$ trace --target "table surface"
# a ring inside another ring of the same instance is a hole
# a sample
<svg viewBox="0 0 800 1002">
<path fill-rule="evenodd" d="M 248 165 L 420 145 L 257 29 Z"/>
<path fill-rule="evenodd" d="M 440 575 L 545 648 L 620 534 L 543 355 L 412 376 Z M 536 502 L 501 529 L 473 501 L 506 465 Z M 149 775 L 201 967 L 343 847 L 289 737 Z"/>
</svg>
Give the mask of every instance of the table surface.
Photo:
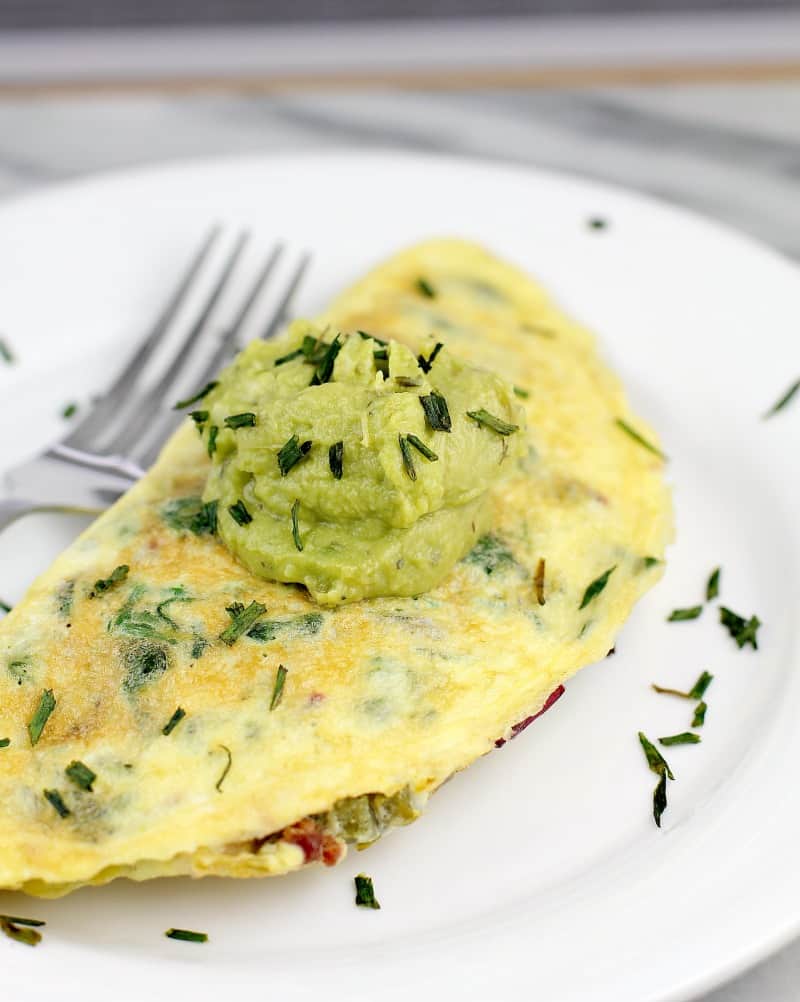
<svg viewBox="0 0 800 1002">
<path fill-rule="evenodd" d="M 492 90 L 425 93 L 384 89 L 331 93 L 309 91 L 281 95 L 227 93 L 186 95 L 136 94 L 0 98 L 0 198 L 21 194 L 66 179 L 101 170 L 189 157 L 284 151 L 323 150 L 356 146 L 448 153 L 566 170 L 625 185 L 691 208 L 745 231 L 800 260 L 800 79 L 796 82 L 545 90 Z M 796 942 L 743 976 L 704 997 L 703 1002 L 794 1002 L 798 997 L 800 942 Z"/>
</svg>

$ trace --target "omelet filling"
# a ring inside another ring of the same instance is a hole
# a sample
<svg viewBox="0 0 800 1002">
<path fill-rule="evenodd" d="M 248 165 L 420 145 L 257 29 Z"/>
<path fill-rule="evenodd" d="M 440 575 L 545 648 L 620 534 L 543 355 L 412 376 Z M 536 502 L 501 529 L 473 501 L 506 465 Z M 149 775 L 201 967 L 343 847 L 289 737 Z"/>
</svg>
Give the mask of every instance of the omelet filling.
<svg viewBox="0 0 800 1002">
<path fill-rule="evenodd" d="M 488 529 L 488 494 L 525 453 L 524 414 L 509 383 L 491 372 L 466 363 L 436 342 L 417 356 L 403 343 L 374 338 L 366 333 L 336 334 L 299 320 L 279 341 L 252 343 L 220 378 L 194 415 L 212 461 L 203 501 L 217 506 L 218 535 L 233 554 L 254 574 L 275 581 L 304 584 L 318 603 L 335 604 L 371 597 L 418 595 L 435 587 Z"/>
</svg>

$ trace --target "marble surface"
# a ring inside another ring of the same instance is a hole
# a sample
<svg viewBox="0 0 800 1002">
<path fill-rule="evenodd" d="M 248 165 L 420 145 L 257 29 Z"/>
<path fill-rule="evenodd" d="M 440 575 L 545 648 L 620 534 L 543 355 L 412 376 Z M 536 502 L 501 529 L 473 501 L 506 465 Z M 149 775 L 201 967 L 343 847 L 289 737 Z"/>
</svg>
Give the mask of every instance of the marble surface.
<svg viewBox="0 0 800 1002">
<path fill-rule="evenodd" d="M 103 96 L 74 98 L 0 99 L 0 197 L 11 197 L 61 180 L 104 169 L 195 156 L 359 146 L 443 152 L 557 168 L 623 184 L 697 210 L 748 232 L 800 260 L 800 80 L 790 83 L 546 91 L 542 90 L 419 93 L 382 90 L 334 93 L 310 92 L 277 95 Z M 731 983 L 705 996 L 702 1002 L 795 1002 L 800 993 L 800 945 L 798 941 Z"/>
</svg>

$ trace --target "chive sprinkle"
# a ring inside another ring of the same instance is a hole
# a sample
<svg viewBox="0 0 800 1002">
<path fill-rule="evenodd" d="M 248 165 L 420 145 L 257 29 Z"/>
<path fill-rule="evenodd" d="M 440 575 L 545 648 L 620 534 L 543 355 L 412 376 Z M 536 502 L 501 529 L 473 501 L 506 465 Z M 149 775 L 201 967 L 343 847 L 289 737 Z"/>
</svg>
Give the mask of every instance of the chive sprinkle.
<svg viewBox="0 0 800 1002">
<path fill-rule="evenodd" d="M 219 431 L 219 427 L 216 425 L 211 425 L 209 429 L 207 448 L 209 458 L 216 452 L 217 444 L 217 439 Z"/>
<path fill-rule="evenodd" d="M 180 705 L 174 712 L 169 720 L 162 730 L 162 734 L 166 736 L 170 735 L 175 728 L 186 715 L 186 711 Z"/>
<path fill-rule="evenodd" d="M 416 289 L 419 293 L 427 298 L 432 299 L 436 297 L 436 292 L 432 285 L 424 278 L 421 277 L 416 280 Z"/>
<path fill-rule="evenodd" d="M 706 588 L 706 600 L 711 601 L 719 596 L 719 587 L 721 568 L 717 567 L 711 574 L 708 580 Z"/>
<path fill-rule="evenodd" d="M 14 356 L 6 341 L 0 338 L 0 358 L 6 363 L 10 365 L 14 362 Z"/>
<path fill-rule="evenodd" d="M 394 381 L 397 386 L 405 388 L 413 388 L 421 386 L 422 382 L 421 380 L 403 376 L 394 377 Z"/>
<path fill-rule="evenodd" d="M 614 565 L 607 570 L 587 586 L 580 604 L 579 609 L 582 610 L 600 594 L 605 588 L 611 575 L 618 565 Z"/>
<path fill-rule="evenodd" d="M 180 401 L 175 404 L 173 410 L 181 410 L 204 398 L 219 385 L 218 381 L 213 381 L 208 383 L 199 391 L 194 395 L 189 398 Z"/>
<path fill-rule="evenodd" d="M 285 682 L 288 671 L 282 664 L 278 666 L 271 700 L 269 708 L 270 712 L 274 711 L 280 702 L 282 697 Z"/>
<path fill-rule="evenodd" d="M 331 472 L 336 480 L 341 480 L 343 473 L 343 463 L 344 445 L 343 441 L 339 441 L 329 447 L 329 464 Z"/>
<path fill-rule="evenodd" d="M 407 474 L 412 481 L 416 481 L 417 477 L 416 471 L 407 438 L 399 433 L 398 439 L 403 465 Z"/>
<path fill-rule="evenodd" d="M 701 742 L 701 736 L 690 732 L 683 732 L 678 734 L 659 738 L 658 742 L 664 746 L 668 746 L 684 744 L 696 744 Z"/>
<path fill-rule="evenodd" d="M 771 409 L 762 416 L 764 420 L 776 414 L 786 407 L 800 390 L 800 378 L 793 383 L 780 399 L 774 404 Z"/>
<path fill-rule="evenodd" d="M 303 552 L 303 544 L 300 537 L 299 528 L 299 507 L 300 503 L 299 498 L 296 498 L 292 506 L 291 511 L 292 537 L 296 548 L 299 552 Z"/>
<path fill-rule="evenodd" d="M 661 828 L 661 818 L 667 807 L 666 784 L 667 779 L 674 780 L 674 776 L 668 764 L 656 747 L 647 739 L 644 733 L 640 731 L 638 736 L 650 770 L 659 776 L 659 781 L 653 793 L 653 817 L 657 826 Z"/>
<path fill-rule="evenodd" d="M 426 421 L 431 430 L 438 431 L 451 432 L 452 424 L 446 400 L 443 396 L 434 390 L 431 394 L 419 397 L 421 405 L 425 414 Z"/>
<path fill-rule="evenodd" d="M 507 436 L 519 430 L 519 426 L 505 421 L 489 413 L 482 408 L 476 411 L 470 411 L 466 414 L 480 426 L 488 427 L 499 435 Z"/>
<path fill-rule="evenodd" d="M 224 769 L 216 783 L 215 786 L 218 792 L 222 792 L 221 789 L 223 783 L 231 769 L 232 763 L 232 756 L 229 748 L 224 745 L 219 745 L 219 748 L 226 754 L 227 760 Z"/>
<path fill-rule="evenodd" d="M 37 925 L 43 925 L 46 923 L 35 920 L 16 919 L 8 916 L 0 916 L 0 930 L 11 939 L 25 944 L 31 946 L 36 946 L 41 941 L 42 937 L 41 933 L 34 928 L 30 928 L 30 926 Z"/>
<path fill-rule="evenodd" d="M 299 357 L 304 354 L 303 348 L 301 347 L 275 360 L 274 365 L 275 367 L 282 365 Z"/>
<path fill-rule="evenodd" d="M 247 632 L 266 611 L 266 607 L 257 601 L 252 601 L 247 608 L 243 608 L 241 604 L 237 603 L 228 610 L 232 616 L 232 621 L 226 629 L 219 635 L 219 639 L 228 646 L 232 646 L 241 636 Z"/>
<path fill-rule="evenodd" d="M 544 589 L 545 581 L 545 573 L 546 563 L 544 558 L 540 558 L 537 565 L 534 577 L 534 584 L 537 603 L 541 606 L 545 606 L 545 593 Z"/>
<path fill-rule="evenodd" d="M 689 608 L 675 609 L 667 618 L 667 622 L 676 622 L 693 620 L 699 618 L 703 610 L 703 606 L 699 605 Z"/>
<path fill-rule="evenodd" d="M 209 420 L 209 411 L 205 410 L 196 410 L 189 412 L 188 415 L 202 433 L 202 426 Z"/>
<path fill-rule="evenodd" d="M 389 357 L 388 347 L 382 347 L 384 348 L 377 349 L 373 351 L 373 357 L 375 361 L 388 361 Z"/>
<path fill-rule="evenodd" d="M 667 782 L 667 775 L 662 771 L 653 795 L 653 816 L 656 824 L 660 829 L 663 814 L 667 807 L 667 796 L 666 792 Z"/>
<path fill-rule="evenodd" d="M 663 460 L 667 460 L 667 456 L 658 448 L 646 439 L 629 424 L 621 418 L 617 418 L 614 423 L 631 438 L 640 445 Z"/>
<path fill-rule="evenodd" d="M 4 601 L 0 600 L 0 610 L 6 614 L 11 612 L 12 606 Z"/>
<path fill-rule="evenodd" d="M 701 699 L 705 693 L 712 681 L 714 676 L 707 671 L 703 671 L 690 691 L 686 692 L 672 688 L 662 687 L 652 683 L 652 687 L 657 693 L 664 694 L 669 694 L 688 699 L 693 700 Z"/>
<path fill-rule="evenodd" d="M 334 365 L 336 359 L 342 347 L 342 343 L 340 339 L 340 334 L 337 334 L 331 344 L 326 346 L 326 350 L 315 372 L 310 385 L 320 385 L 329 382 L 333 373 Z"/>
<path fill-rule="evenodd" d="M 643 569 L 650 569 L 661 564 L 661 560 L 652 556 L 645 556 L 640 559 Z"/>
<path fill-rule="evenodd" d="M 430 462 L 438 461 L 439 458 L 437 454 L 432 450 L 420 439 L 415 435 L 410 433 L 405 436 L 408 443 L 413 447 Z"/>
<path fill-rule="evenodd" d="M 298 437 L 295 433 L 281 448 L 277 454 L 277 461 L 282 477 L 287 476 L 291 469 L 307 455 L 311 448 L 312 444 L 310 440 L 300 443 Z"/>
<path fill-rule="evenodd" d="M 356 876 L 354 880 L 356 892 L 355 901 L 356 905 L 377 910 L 381 907 L 375 896 L 374 888 L 372 878 L 362 873 Z"/>
<path fill-rule="evenodd" d="M 444 346 L 442 342 L 437 342 L 427 359 L 421 353 L 417 357 L 417 361 L 419 366 L 425 374 L 429 373 L 436 358 Z"/>
<path fill-rule="evenodd" d="M 530 392 L 523 388 L 517 386 L 513 386 L 513 391 L 515 395 L 522 399 L 528 399 L 530 396 Z"/>
<path fill-rule="evenodd" d="M 175 940 L 198 943 L 204 943 L 208 941 L 208 936 L 206 933 L 177 928 L 171 928 L 165 932 L 165 937 Z"/>
<path fill-rule="evenodd" d="M 696 706 L 691 726 L 696 728 L 704 726 L 705 718 L 707 710 L 707 705 L 705 701 L 701 701 Z"/>
<path fill-rule="evenodd" d="M 54 808 L 61 818 L 65 818 L 71 814 L 70 810 L 65 804 L 61 795 L 57 790 L 51 789 L 44 789 L 43 794 L 45 798 Z"/>
<path fill-rule="evenodd" d="M 93 784 L 97 777 L 96 773 L 83 763 L 75 759 L 66 767 L 65 772 L 68 778 L 78 787 L 88 792 L 93 792 Z"/>
<path fill-rule="evenodd" d="M 0 748 L 5 748 L 9 746 L 11 742 L 10 738 L 7 737 L 5 738 L 0 739 Z"/>
<path fill-rule="evenodd" d="M 74 402 L 69 402 L 62 410 L 62 417 L 67 420 L 73 417 L 77 413 L 78 409 L 78 405 Z"/>
<path fill-rule="evenodd" d="M 388 342 L 376 336 L 362 330 L 356 331 L 363 340 L 372 340 L 379 344 L 384 346 L 388 344 Z"/>
<path fill-rule="evenodd" d="M 246 427 L 253 427 L 257 424 L 256 415 L 252 412 L 245 412 L 229 416 L 224 419 L 224 425 L 228 428 L 234 430 Z"/>
<path fill-rule="evenodd" d="M 46 724 L 56 705 L 56 700 L 51 689 L 47 689 L 42 692 L 39 703 L 35 712 L 28 725 L 28 729 L 31 745 L 35 746 L 39 740 Z"/>
<path fill-rule="evenodd" d="M 119 565 L 114 569 L 109 577 L 105 579 L 100 579 L 95 582 L 93 588 L 88 597 L 92 599 L 109 591 L 116 585 L 124 581 L 127 577 L 130 569 L 128 565 Z"/>
<path fill-rule="evenodd" d="M 749 643 L 753 649 L 758 649 L 757 636 L 757 630 L 762 624 L 756 615 L 747 620 L 725 607 L 720 607 L 720 623 L 726 627 L 740 649 Z"/>
<path fill-rule="evenodd" d="M 46 921 L 44 920 L 32 919 L 23 917 L 1 914 L 0 919 L 22 926 L 31 927 L 42 927 L 46 925 Z"/>
<path fill-rule="evenodd" d="M 240 498 L 235 504 L 228 507 L 228 511 L 231 516 L 238 525 L 243 526 L 250 524 L 253 520 L 252 516 L 243 502 Z"/>
</svg>

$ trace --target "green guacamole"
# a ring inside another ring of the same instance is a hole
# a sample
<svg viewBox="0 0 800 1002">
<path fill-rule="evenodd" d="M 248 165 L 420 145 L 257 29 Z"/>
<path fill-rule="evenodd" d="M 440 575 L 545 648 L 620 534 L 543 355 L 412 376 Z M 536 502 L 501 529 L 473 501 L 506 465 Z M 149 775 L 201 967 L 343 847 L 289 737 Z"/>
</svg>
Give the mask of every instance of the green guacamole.
<svg viewBox="0 0 800 1002">
<path fill-rule="evenodd" d="M 251 343 L 224 373 L 195 416 L 213 461 L 203 500 L 218 500 L 218 534 L 234 555 L 255 574 L 273 580 L 303 584 L 320 604 L 335 604 L 375 596 L 419 594 L 434 587 L 487 529 L 486 504 L 489 488 L 513 466 L 524 451 L 524 415 L 509 384 L 496 375 L 464 363 L 443 347 L 432 358 L 433 342 L 418 356 L 400 342 L 383 343 L 361 334 L 339 335 L 298 320 L 280 340 Z"/>
</svg>

